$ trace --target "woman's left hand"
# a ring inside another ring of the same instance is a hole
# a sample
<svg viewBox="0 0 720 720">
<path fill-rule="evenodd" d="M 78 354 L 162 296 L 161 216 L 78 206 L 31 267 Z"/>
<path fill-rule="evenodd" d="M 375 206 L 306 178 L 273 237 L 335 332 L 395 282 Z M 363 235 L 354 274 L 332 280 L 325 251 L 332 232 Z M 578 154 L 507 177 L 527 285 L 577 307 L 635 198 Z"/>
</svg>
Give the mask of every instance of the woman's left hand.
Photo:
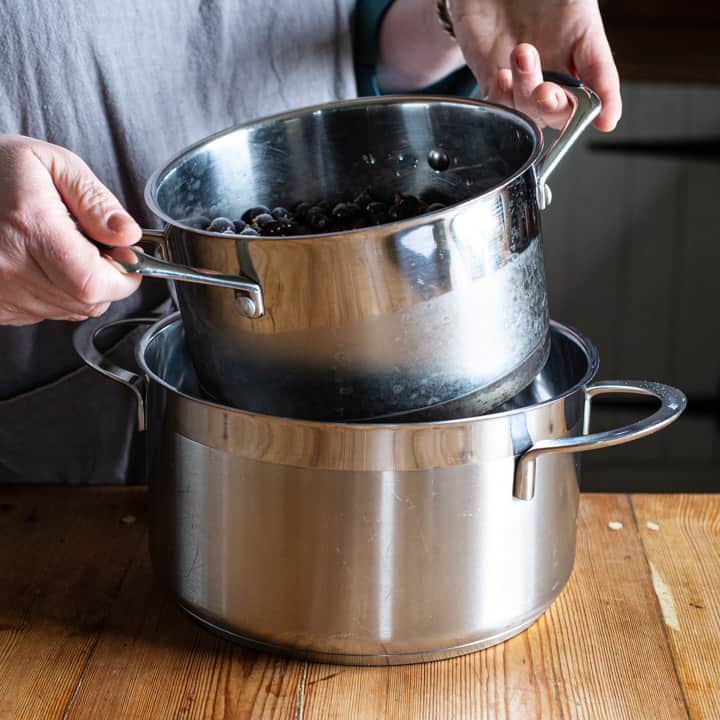
<svg viewBox="0 0 720 720">
<path fill-rule="evenodd" d="M 558 85 L 543 81 L 542 69 L 564 72 L 578 77 L 601 97 L 603 109 L 594 122 L 595 127 L 604 131 L 612 131 L 619 120 L 622 109 L 618 74 L 604 30 L 597 0 L 448 0 L 455 34 L 466 61 L 476 77 L 488 100 L 511 106 L 531 116 L 542 125 L 562 127 L 571 109 L 567 96 Z"/>
<path fill-rule="evenodd" d="M 622 109 L 618 74 L 604 30 L 597 0 L 447 0 L 457 43 L 441 28 L 437 18 L 435 0 L 394 0 L 384 17 L 379 36 L 379 82 L 384 91 L 412 91 L 433 83 L 467 63 L 478 80 L 482 95 L 491 101 L 515 107 L 534 118 L 541 125 L 561 127 L 569 116 L 570 106 L 566 93 L 556 84 L 543 82 L 542 69 L 562 72 L 578 77 L 601 97 L 602 110 L 594 122 L 595 127 L 604 131 L 611 131 L 619 120 Z"/>
</svg>

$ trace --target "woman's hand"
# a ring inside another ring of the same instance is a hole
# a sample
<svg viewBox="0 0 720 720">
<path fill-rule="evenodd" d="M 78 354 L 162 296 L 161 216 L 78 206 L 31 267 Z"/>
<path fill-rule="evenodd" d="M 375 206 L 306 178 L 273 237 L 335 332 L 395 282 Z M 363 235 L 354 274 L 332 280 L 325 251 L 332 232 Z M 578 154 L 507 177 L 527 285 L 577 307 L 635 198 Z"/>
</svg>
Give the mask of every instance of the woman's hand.
<svg viewBox="0 0 720 720">
<path fill-rule="evenodd" d="M 80 320 L 101 315 L 112 301 L 126 297 L 137 289 L 141 279 L 120 273 L 78 229 L 98 242 L 115 246 L 130 246 L 140 240 L 141 230 L 116 199 L 100 182 L 81 159 L 66 149 L 22 136 L 0 135 L 0 291 L 0 325 L 30 325 L 46 319 L 65 320 Z"/>
<path fill-rule="evenodd" d="M 566 94 L 555 84 L 542 82 L 542 68 L 576 75 L 601 97 L 603 108 L 593 124 L 602 131 L 613 130 L 620 117 L 622 108 L 618 74 L 603 27 L 597 0 L 450 0 L 449 6 L 456 37 L 466 60 L 476 77 L 488 100 L 515 107 L 545 125 L 561 128 L 570 109 Z"/>
<path fill-rule="evenodd" d="M 618 75 L 604 30 L 597 0 L 449 0 L 449 8 L 457 43 L 449 37 L 436 21 L 435 0 L 395 0 L 387 12 L 380 30 L 378 79 L 383 90 L 411 91 L 429 85 L 467 62 L 477 79 L 482 93 L 488 100 L 517 108 L 534 118 L 541 125 L 562 126 L 569 115 L 570 105 L 565 92 L 556 84 L 543 82 L 542 69 L 563 72 L 577 76 L 600 96 L 604 108 L 593 123 L 599 130 L 612 131 L 620 117 L 622 109 Z"/>
</svg>

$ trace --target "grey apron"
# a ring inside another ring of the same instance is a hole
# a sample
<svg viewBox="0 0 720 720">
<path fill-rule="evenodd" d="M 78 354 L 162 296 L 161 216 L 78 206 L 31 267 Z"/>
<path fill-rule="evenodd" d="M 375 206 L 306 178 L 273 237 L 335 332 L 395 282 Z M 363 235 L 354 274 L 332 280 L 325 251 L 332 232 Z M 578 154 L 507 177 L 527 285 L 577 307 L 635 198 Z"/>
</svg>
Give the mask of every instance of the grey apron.
<svg viewBox="0 0 720 720">
<path fill-rule="evenodd" d="M 154 224 L 141 199 L 145 181 L 154 169 L 190 143 L 235 123 L 299 106 L 355 96 L 350 29 L 351 0 L 112 0 L 23 0 L 0 0 L 0 132 L 23 134 L 62 145 L 80 155 L 142 225 Z M 140 482 L 135 462 L 140 446 L 129 392 L 82 366 L 71 345 L 73 323 L 48 321 L 28 328 L 0 327 L 0 482 L 71 483 Z M 167 298 L 167 287 L 160 281 L 145 281 L 136 295 L 111 307 L 107 317 L 118 317 L 158 308 Z M 119 343 L 118 352 L 127 358 L 132 336 Z"/>
</svg>

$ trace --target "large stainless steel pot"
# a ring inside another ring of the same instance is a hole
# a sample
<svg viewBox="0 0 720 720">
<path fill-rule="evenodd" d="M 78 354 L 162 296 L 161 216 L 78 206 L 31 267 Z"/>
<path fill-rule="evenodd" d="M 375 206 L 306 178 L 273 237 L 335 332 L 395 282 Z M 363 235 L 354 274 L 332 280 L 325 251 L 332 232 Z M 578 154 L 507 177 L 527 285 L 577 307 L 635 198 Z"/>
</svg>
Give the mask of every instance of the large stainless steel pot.
<svg viewBox="0 0 720 720">
<path fill-rule="evenodd" d="M 594 382 L 599 357 L 589 340 L 562 325 L 553 324 L 551 353 L 547 365 L 516 404 L 496 414 L 432 423 L 370 425 L 310 422 L 253 414 L 203 400 L 185 346 L 182 324 L 173 316 L 152 326 L 136 348 L 143 376 L 114 367 L 93 348 L 93 325 L 80 326 L 75 345 L 90 365 L 134 388 L 148 427 L 148 477 L 151 493 L 151 552 L 156 572 L 187 612 L 210 629 L 247 644 L 330 662 L 366 664 L 406 663 L 453 656 L 484 648 L 518 633 L 541 615 L 563 588 L 573 570 L 580 465 L 578 452 L 626 442 L 653 433 L 676 419 L 686 406 L 682 392 L 653 382 Z M 607 393 L 635 393 L 657 397 L 662 406 L 650 417 L 623 428 L 588 435 L 591 399 Z M 147 394 L 139 388 L 147 380 Z"/>
<path fill-rule="evenodd" d="M 426 96 L 369 98 L 313 107 L 252 122 L 215 135 L 187 149 L 151 177 L 145 194 L 150 207 L 167 225 L 164 234 L 145 234 L 161 243 L 173 267 L 123 248 L 112 254 L 129 271 L 187 280 L 176 287 L 191 356 L 204 388 L 219 400 L 267 414 L 323 419 L 386 417 L 443 402 L 483 388 L 485 411 L 526 386 L 543 365 L 548 353 L 548 315 L 539 212 L 548 200 L 547 178 L 564 152 L 600 109 L 598 96 L 570 78 L 568 87 L 576 112 L 555 144 L 544 153 L 541 132 L 531 120 L 512 110 L 479 101 Z M 208 233 L 196 227 L 195 215 L 239 217 L 250 206 L 332 198 L 369 186 L 391 195 L 395 190 L 454 203 L 445 210 L 409 220 L 338 234 L 285 238 L 251 238 Z M 186 266 L 212 269 L 201 275 Z"/>
</svg>

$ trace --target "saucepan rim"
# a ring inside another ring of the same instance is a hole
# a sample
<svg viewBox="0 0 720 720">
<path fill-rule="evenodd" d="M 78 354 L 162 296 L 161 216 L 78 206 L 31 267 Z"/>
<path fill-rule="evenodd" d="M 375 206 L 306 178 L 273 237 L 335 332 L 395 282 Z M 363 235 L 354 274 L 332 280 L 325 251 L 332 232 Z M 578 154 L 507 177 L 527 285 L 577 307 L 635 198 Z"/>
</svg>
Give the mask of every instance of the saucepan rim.
<svg viewBox="0 0 720 720">
<path fill-rule="evenodd" d="M 528 158 L 519 168 L 500 183 L 472 197 L 449 205 L 442 209 L 416 217 L 385 223 L 378 227 L 384 232 L 399 232 L 418 225 L 431 223 L 441 218 L 450 211 L 454 213 L 509 186 L 533 167 L 543 151 L 544 143 L 542 132 L 536 122 L 520 111 L 492 102 L 466 98 L 458 98 L 436 95 L 387 95 L 378 97 L 365 97 L 307 106 L 290 111 L 271 115 L 236 124 L 204 138 L 184 148 L 163 166 L 152 173 L 145 186 L 145 201 L 150 210 L 166 224 L 198 235 L 226 239 L 242 239 L 241 235 L 212 232 L 192 226 L 172 217 L 163 210 L 157 201 L 157 192 L 162 182 L 195 152 L 217 140 L 238 131 L 284 121 L 326 110 L 342 110 L 366 106 L 386 106 L 406 104 L 421 105 L 438 104 L 475 107 L 493 111 L 498 115 L 520 121 L 526 125 L 534 140 L 534 147 Z M 368 233 L 374 229 L 365 227 L 338 232 L 320 233 L 291 236 L 292 241 L 305 240 L 310 238 L 355 236 Z M 252 237 L 253 242 L 278 241 L 277 237 Z"/>
<path fill-rule="evenodd" d="M 364 422 L 312 420 L 259 413 L 227 405 L 208 399 L 194 396 L 179 390 L 159 376 L 148 367 L 145 357 L 148 346 L 173 325 L 182 322 L 179 310 L 161 319 L 145 331 L 136 345 L 136 360 L 146 377 L 176 395 L 188 400 L 220 410 L 253 418 L 263 421 L 275 421 L 318 429 L 341 428 L 346 431 L 376 432 L 401 429 L 408 430 L 460 426 L 475 422 L 496 420 L 535 411 L 561 401 L 586 387 L 595 377 L 599 368 L 599 353 L 592 341 L 579 331 L 567 325 L 551 320 L 550 331 L 561 335 L 575 344 L 584 354 L 587 364 L 587 368 L 581 379 L 564 391 L 552 397 L 534 404 L 497 412 L 491 412 L 481 415 L 434 421 L 410 422 Z"/>
</svg>

